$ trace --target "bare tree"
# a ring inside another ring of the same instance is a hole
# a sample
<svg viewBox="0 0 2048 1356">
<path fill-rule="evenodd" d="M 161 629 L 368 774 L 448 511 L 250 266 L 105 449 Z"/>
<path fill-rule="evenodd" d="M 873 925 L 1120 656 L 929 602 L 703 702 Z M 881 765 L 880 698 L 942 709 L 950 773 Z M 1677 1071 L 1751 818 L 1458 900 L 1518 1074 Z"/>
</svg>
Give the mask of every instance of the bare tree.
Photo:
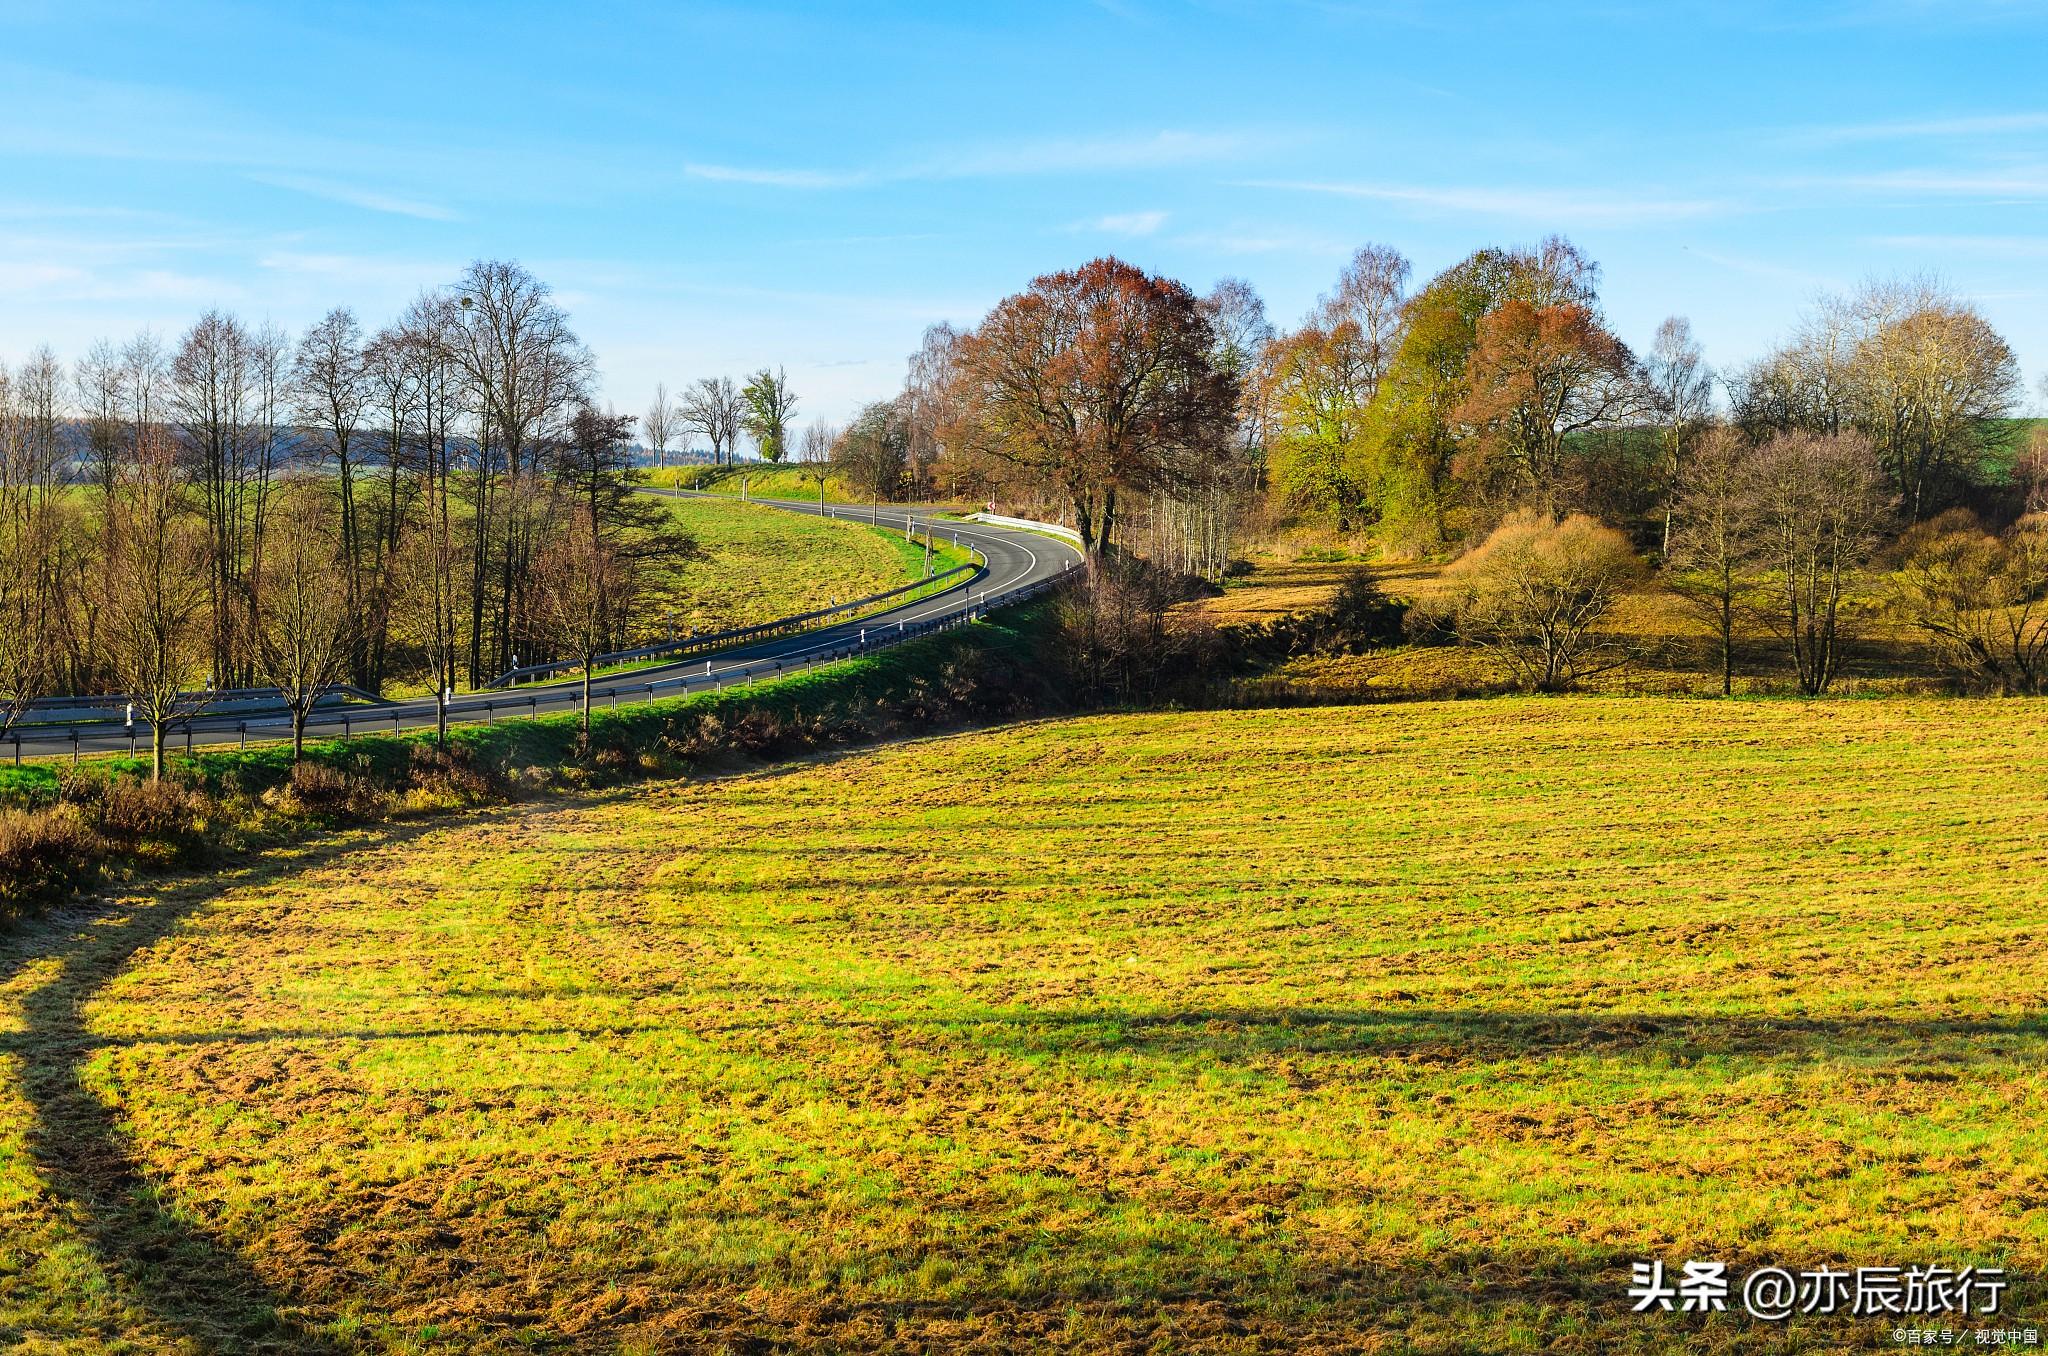
<svg viewBox="0 0 2048 1356">
<path fill-rule="evenodd" d="M 1168 449 L 1147 506 L 1146 551 L 1150 558 L 1188 573 L 1218 579 L 1227 565 L 1239 524 L 1255 495 L 1265 463 L 1260 402 L 1240 398 L 1233 438 L 1175 443 Z M 1260 355 L 1274 336 L 1260 296 L 1242 279 L 1225 278 L 1201 301 L 1215 335 L 1212 365 L 1244 391 L 1254 380 Z"/>
<path fill-rule="evenodd" d="M 820 507 L 826 503 L 826 485 L 834 469 L 833 456 L 834 448 L 842 435 L 835 426 L 822 422 L 814 422 L 806 427 L 799 449 L 799 466 L 804 475 L 816 483 Z"/>
<path fill-rule="evenodd" d="M 739 392 L 729 377 L 701 378 L 691 386 L 679 403 L 682 426 L 702 434 L 710 444 L 715 464 L 723 464 L 735 457 L 743 407 Z"/>
<path fill-rule="evenodd" d="M 457 425 L 465 414 L 463 377 L 453 352 L 460 325 L 458 304 L 442 293 L 428 293 L 415 300 L 396 324 L 393 337 L 418 403 L 419 467 L 424 480 L 424 494 L 414 521 L 398 543 L 391 588 L 395 607 L 410 616 L 428 667 L 437 707 L 437 743 L 446 745 L 447 704 L 454 687 L 463 631 L 458 594 L 472 555 L 456 511 Z M 479 465 L 476 481 L 480 490 L 486 479 Z"/>
<path fill-rule="evenodd" d="M 896 498 L 907 466 L 908 432 L 895 400 L 868 403 L 830 447 L 833 467 L 852 490 L 876 504 Z"/>
<path fill-rule="evenodd" d="M 673 437 L 680 412 L 671 401 L 665 384 L 657 382 L 654 398 L 642 420 L 642 425 L 648 446 L 656 453 L 658 466 L 665 469 L 668 446 Z"/>
<path fill-rule="evenodd" d="M 567 528 L 548 542 L 537 560 L 538 601 L 552 636 L 579 662 L 581 673 L 581 730 L 586 741 L 590 733 L 592 683 L 598 655 L 605 651 L 612 624 L 614 600 L 624 591 L 624 563 L 617 547 L 609 541 L 587 506 L 578 505 Z"/>
<path fill-rule="evenodd" d="M 1357 327 L 1363 370 L 1364 395 L 1371 401 L 1400 344 L 1408 280 L 1413 270 L 1409 260 L 1396 249 L 1388 245 L 1369 244 L 1357 250 L 1340 275 L 1337 292 L 1322 301 L 1320 323 L 1328 329 L 1347 322 Z"/>
<path fill-rule="evenodd" d="M 1873 284 L 1855 300 L 1865 331 L 1851 362 L 1857 425 L 1870 440 L 1913 521 L 1934 512 L 1946 492 L 1977 477 L 1984 457 L 2002 436 L 1997 421 L 2009 413 L 2020 388 L 2019 366 L 2009 346 L 1974 307 L 1929 279 L 1911 283 Z"/>
<path fill-rule="evenodd" d="M 54 579 L 52 575 L 53 492 L 42 462 L 44 453 L 37 430 L 35 375 L 27 369 L 16 375 L 0 364 L 0 735 L 9 731 L 50 682 L 50 637 Z"/>
<path fill-rule="evenodd" d="M 110 511 L 106 639 L 113 668 L 128 693 L 134 711 L 150 727 L 152 778 L 162 777 L 167 730 L 202 711 L 206 696 L 192 690 L 206 670 L 209 652 L 206 622 L 212 576 L 209 554 L 212 534 L 187 503 L 169 440 L 161 429 L 150 428 L 128 467 Z"/>
<path fill-rule="evenodd" d="M 261 561 L 273 488 L 297 446 L 296 436 L 290 428 L 293 398 L 293 348 L 289 336 L 279 327 L 266 323 L 250 335 L 249 361 L 252 386 L 251 421 L 248 436 L 251 447 L 251 531 L 249 552 L 252 569 Z"/>
<path fill-rule="evenodd" d="M 138 332 L 121 351 L 121 405 L 125 443 L 122 453 L 131 459 L 138 455 L 146 431 L 154 427 L 164 417 L 165 389 L 168 383 L 168 359 L 162 343 L 152 331 Z"/>
<path fill-rule="evenodd" d="M 1677 525 L 1675 534 L 1667 538 L 1665 582 L 1710 627 L 1716 642 L 1725 695 L 1731 695 L 1736 631 L 1751 589 L 1758 544 L 1749 486 L 1749 448 L 1731 428 L 1710 429 L 1681 467 L 1675 506 Z"/>
<path fill-rule="evenodd" d="M 75 400 L 83 416 L 89 477 L 105 500 L 112 495 L 122 452 L 122 364 L 119 352 L 109 340 L 97 340 L 74 366 L 72 379 Z"/>
<path fill-rule="evenodd" d="M 213 676 L 223 686 L 232 685 L 242 670 L 248 648 L 239 633 L 241 597 L 256 523 L 257 450 L 249 436 L 253 398 L 252 335 L 234 316 L 210 309 L 187 331 L 171 364 L 171 405 L 182 450 L 200 497 L 200 508 L 210 537 L 206 558 L 210 568 L 209 599 Z"/>
<path fill-rule="evenodd" d="M 1686 318 L 1675 316 L 1666 319 L 1659 327 L 1645 368 L 1653 413 L 1662 421 L 1662 447 L 1664 466 L 1662 555 L 1671 554 L 1674 509 L 1683 482 L 1686 455 L 1712 411 L 1714 376 Z"/>
<path fill-rule="evenodd" d="M 336 307 L 303 334 L 294 359 L 293 384 L 298 420 L 312 438 L 322 463 L 332 467 L 338 502 L 339 567 L 348 591 L 351 610 L 361 611 L 364 591 L 360 488 L 363 455 L 359 444 L 371 397 L 363 336 L 352 310 Z M 366 656 L 357 656 L 354 676 L 359 682 L 370 683 Z"/>
<path fill-rule="evenodd" d="M 341 556 L 340 532 L 328 500 L 315 482 L 303 479 L 292 482 L 280 495 L 270 548 L 249 578 L 250 633 L 257 648 L 257 673 L 277 688 L 290 717 L 293 761 L 302 759 L 306 723 L 321 697 L 339 680 L 348 663 L 351 635 L 359 620 L 353 611 Z"/>
<path fill-rule="evenodd" d="M 547 286 L 516 262 L 476 261 L 453 289 L 462 314 L 452 352 L 463 370 L 481 441 L 489 445 L 477 491 L 479 522 L 474 538 L 478 553 L 471 594 L 473 675 L 481 677 L 487 582 L 494 581 L 496 593 L 491 665 L 500 670 L 508 667 L 516 646 L 538 644 L 540 637 L 529 614 L 536 553 L 552 510 L 538 482 L 545 451 L 566 436 L 569 420 L 586 398 L 594 365 Z"/>
<path fill-rule="evenodd" d="M 938 473 L 942 463 L 957 472 L 957 465 L 947 461 L 944 429 L 948 416 L 948 392 L 952 379 L 953 354 L 960 335 L 949 323 L 927 326 L 918 351 L 911 355 L 901 400 L 909 439 L 907 450 L 909 490 L 913 497 L 922 499 L 938 494 Z M 957 494 L 957 480 L 950 490 Z"/>
<path fill-rule="evenodd" d="M 1744 510 L 1755 524 L 1760 564 L 1771 577 L 1774 599 L 1765 613 L 1788 645 L 1802 693 L 1823 694 L 1839 673 L 1847 624 L 1842 605 L 1860 569 L 1866 564 L 1896 504 L 1870 444 L 1858 434 L 1784 433 L 1756 452 L 1747 469 Z"/>
</svg>

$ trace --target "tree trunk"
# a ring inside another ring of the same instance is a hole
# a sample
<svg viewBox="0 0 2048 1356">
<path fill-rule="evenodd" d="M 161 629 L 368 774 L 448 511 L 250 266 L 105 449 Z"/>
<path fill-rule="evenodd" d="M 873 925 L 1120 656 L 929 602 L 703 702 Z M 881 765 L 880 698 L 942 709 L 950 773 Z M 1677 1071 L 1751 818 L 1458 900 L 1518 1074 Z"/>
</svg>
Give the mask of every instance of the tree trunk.
<svg viewBox="0 0 2048 1356">
<path fill-rule="evenodd" d="M 1724 686 L 1724 696 L 1732 696 L 1732 585 L 1725 581 L 1722 594 L 1721 643 Z"/>
<path fill-rule="evenodd" d="M 308 713 L 307 709 L 295 707 L 291 711 L 292 731 L 292 760 L 295 765 L 302 761 L 305 729 Z"/>
<path fill-rule="evenodd" d="M 161 722 L 152 722 L 152 781 L 160 781 L 163 775 L 166 737 L 166 728 Z"/>
<path fill-rule="evenodd" d="M 582 690 L 582 708 L 581 719 L 582 733 L 587 744 L 591 726 L 592 687 L 592 668 L 594 664 L 594 656 L 585 656 Z"/>
</svg>

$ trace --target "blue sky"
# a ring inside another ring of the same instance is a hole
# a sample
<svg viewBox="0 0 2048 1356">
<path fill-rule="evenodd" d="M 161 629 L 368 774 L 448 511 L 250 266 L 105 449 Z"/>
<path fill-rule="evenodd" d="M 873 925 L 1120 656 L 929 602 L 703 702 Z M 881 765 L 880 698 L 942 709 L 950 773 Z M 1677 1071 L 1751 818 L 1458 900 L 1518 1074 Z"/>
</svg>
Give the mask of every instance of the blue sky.
<svg viewBox="0 0 2048 1356">
<path fill-rule="evenodd" d="M 1359 243 L 1392 242 L 1426 275 L 1479 246 L 1567 233 L 1604 264 L 1607 312 L 1624 339 L 1643 347 L 1665 314 L 1689 314 L 1716 364 L 1752 358 L 1786 330 L 1813 295 L 1877 274 L 1936 270 L 1980 305 L 2017 348 L 2032 386 L 2048 365 L 2048 98 L 2040 86 L 2048 5 L 2026 2 L 1588 5 L 1182 3 L 1177 0 L 795 7 L 438 5 L 102 5 L 0 1 L 0 358 L 48 341 L 69 359 L 99 335 L 178 331 L 208 304 L 296 328 L 341 302 L 375 324 L 476 256 L 519 258 L 558 288 L 621 410 L 643 410 L 654 384 L 785 363 L 808 416 L 842 419 L 862 400 L 890 394 L 928 321 L 968 323 L 1035 274 L 1111 251 L 1204 289 L 1225 274 L 1249 279 L 1283 324 L 1303 313 Z"/>
</svg>

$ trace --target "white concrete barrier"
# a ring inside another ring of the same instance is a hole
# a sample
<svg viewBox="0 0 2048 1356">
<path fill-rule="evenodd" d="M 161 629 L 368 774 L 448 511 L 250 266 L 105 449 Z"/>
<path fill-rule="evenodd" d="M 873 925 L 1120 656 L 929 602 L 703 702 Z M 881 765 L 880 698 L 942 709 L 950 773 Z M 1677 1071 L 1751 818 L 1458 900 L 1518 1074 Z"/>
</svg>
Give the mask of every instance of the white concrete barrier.
<svg viewBox="0 0 2048 1356">
<path fill-rule="evenodd" d="M 1079 547 L 1084 545 L 1079 533 L 1073 529 L 1057 524 L 985 513 L 977 513 L 969 516 L 969 521 L 1016 529 L 1037 531 L 1060 537 Z"/>
</svg>

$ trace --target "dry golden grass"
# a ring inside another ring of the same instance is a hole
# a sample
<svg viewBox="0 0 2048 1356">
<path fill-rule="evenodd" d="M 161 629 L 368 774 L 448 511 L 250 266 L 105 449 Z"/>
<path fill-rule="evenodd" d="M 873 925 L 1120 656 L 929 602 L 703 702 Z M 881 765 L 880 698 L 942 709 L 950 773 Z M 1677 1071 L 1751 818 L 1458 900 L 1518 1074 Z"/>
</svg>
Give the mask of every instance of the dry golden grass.
<svg viewBox="0 0 2048 1356">
<path fill-rule="evenodd" d="M 0 945 L 0 1335 L 39 1350 L 474 1350 L 1741 1351 L 1887 1346 L 1889 1327 L 1630 1318 L 1622 1293 L 1630 1261 L 2004 1263 L 2027 1276 L 2006 1319 L 2043 1320 L 2037 1276 L 2048 1255 L 2048 964 L 2041 946 L 2048 811 L 2048 707 L 2038 702 L 1697 702 L 1579 698 L 1083 719 L 942 740 L 716 784 L 676 784 L 354 845 L 221 888 L 151 894 L 33 928 Z"/>
<path fill-rule="evenodd" d="M 1485 652 L 1442 644 L 1396 645 L 1363 655 L 1310 655 L 1293 658 L 1248 687 L 1262 699 L 1325 701 L 1437 698 L 1503 692 L 1513 686 L 1513 673 Z M 1587 676 L 1579 685 L 1586 692 L 1620 695 L 1716 695 L 1722 691 L 1718 655 L 1708 624 L 1670 590 L 1654 586 L 1623 599 L 1599 629 L 1627 653 L 1627 661 Z M 1453 588 L 1442 564 L 1268 559 L 1220 596 L 1189 605 L 1220 625 L 1252 623 L 1325 608 L 1349 574 L 1368 569 L 1389 596 L 1428 606 L 1446 601 Z M 1833 691 L 1836 695 L 1925 694 L 1942 690 L 1946 681 L 1923 640 L 1902 622 L 1884 612 L 1875 594 L 1859 598 L 1851 611 L 1847 664 Z M 1738 624 L 1735 694 L 1784 696 L 1797 687 L 1780 639 L 1753 615 Z"/>
</svg>

